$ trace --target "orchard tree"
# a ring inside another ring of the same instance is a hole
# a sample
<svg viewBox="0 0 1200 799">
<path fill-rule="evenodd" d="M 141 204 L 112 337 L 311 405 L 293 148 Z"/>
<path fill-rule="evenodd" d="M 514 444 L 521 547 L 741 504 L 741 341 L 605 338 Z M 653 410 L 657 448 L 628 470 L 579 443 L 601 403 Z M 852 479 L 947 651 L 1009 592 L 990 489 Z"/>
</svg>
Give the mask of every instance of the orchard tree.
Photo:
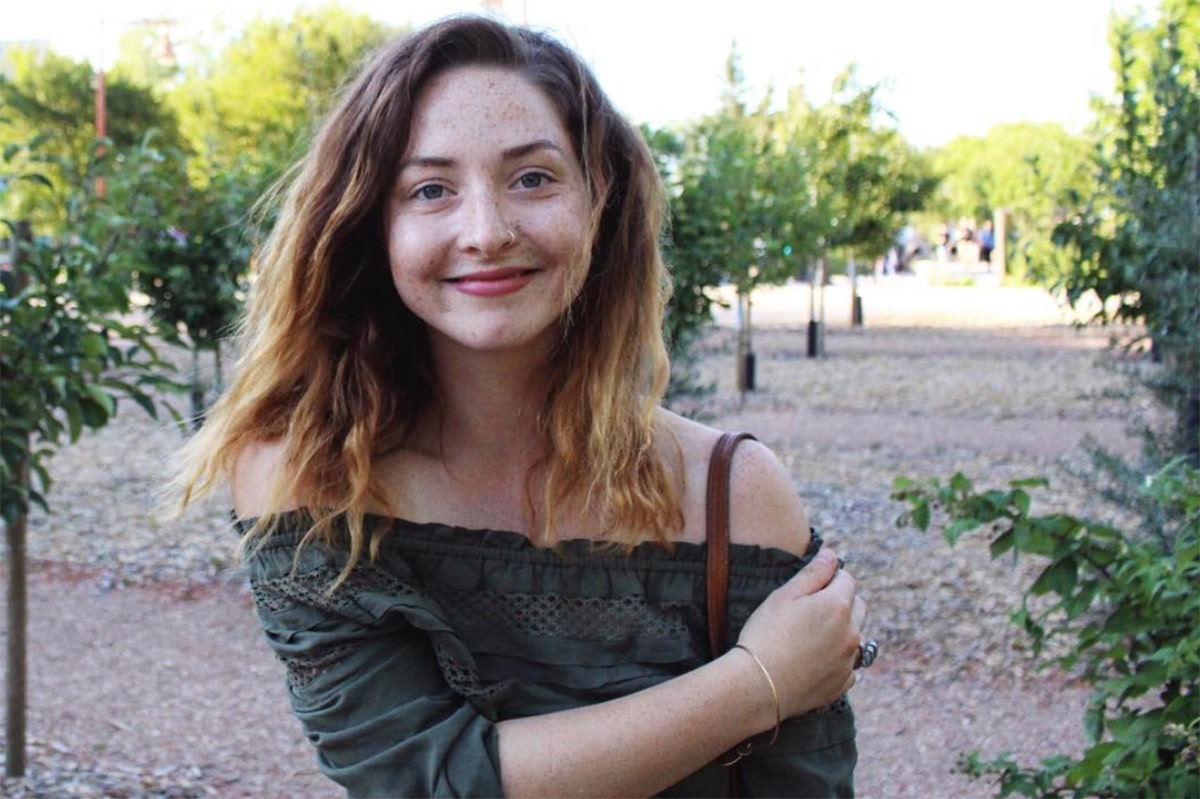
<svg viewBox="0 0 1200 799">
<path fill-rule="evenodd" d="M 886 253 L 898 232 L 910 214 L 922 208 L 938 183 L 931 167 L 886 121 L 886 115 L 879 102 L 877 85 L 859 86 L 852 66 L 835 78 L 830 99 L 820 106 L 810 106 L 799 87 L 791 93 L 786 113 L 794 144 L 787 149 L 809 162 L 810 191 L 814 199 L 819 227 L 817 257 L 827 250 L 842 256 L 869 262 Z"/>
<path fill-rule="evenodd" d="M 1096 321 L 1116 320 L 1141 323 L 1163 368 L 1150 375 L 1149 386 L 1175 418 L 1171 429 L 1151 439 L 1151 457 L 1159 462 L 1181 454 L 1194 466 L 1200 466 L 1200 299 L 1200 6 L 1191 0 L 1164 0 L 1157 22 L 1146 22 L 1137 17 L 1118 18 L 1113 30 L 1119 101 L 1105 110 L 1100 123 L 1104 131 L 1094 161 L 1099 191 L 1075 197 L 1078 209 L 1055 230 L 1055 240 L 1069 256 L 1070 267 L 1057 283 L 1072 303 L 1089 294 L 1104 300 Z"/>
<path fill-rule="evenodd" d="M 233 169 L 217 172 L 204 187 L 178 186 L 153 226 L 144 226 L 138 233 L 136 285 L 149 297 L 149 312 L 158 323 L 165 340 L 185 347 L 191 355 L 191 420 L 198 427 L 206 411 L 210 392 L 219 393 L 223 384 L 222 344 L 232 333 L 244 300 L 244 293 L 255 235 L 251 211 L 262 187 L 251 172 Z M 215 373 L 214 385 L 206 385 L 199 366 L 204 353 L 212 355 Z"/>
<path fill-rule="evenodd" d="M 760 263 L 759 253 L 764 249 L 777 254 L 782 246 L 780 234 L 789 218 L 785 204 L 803 191 L 803 175 L 791 170 L 794 186 L 783 185 L 778 168 L 783 162 L 768 108 L 769 96 L 752 109 L 747 103 L 745 83 L 735 49 L 726 63 L 727 84 L 719 111 L 690 125 L 682 134 L 673 177 L 671 239 L 673 259 L 698 272 L 704 285 L 715 286 L 723 282 L 733 283 L 742 294 L 761 282 L 777 281 L 785 276 L 777 258 Z"/>
<path fill-rule="evenodd" d="M 9 218 L 29 219 L 43 234 L 64 231 L 69 198 L 76 197 L 77 188 L 103 168 L 106 160 L 97 156 L 94 71 L 91 65 L 48 52 L 17 48 L 7 52 L 9 74 L 0 73 L 0 146 L 19 149 L 36 138 L 38 145 L 31 157 L 41 161 L 37 172 L 46 178 L 45 184 L 26 184 L 20 192 L 7 192 L 0 200 L 0 213 Z M 114 75 L 107 83 L 107 158 L 116 158 L 129 148 L 137 147 L 149 131 L 154 130 L 159 148 L 178 145 L 178 130 L 173 114 L 145 87 Z"/>
<path fill-rule="evenodd" d="M 62 445 L 77 440 L 84 430 L 102 428 L 116 413 L 119 398 L 129 398 L 153 414 L 156 408 L 150 390 L 167 385 L 167 365 L 160 361 L 152 345 L 152 331 L 129 321 L 128 276 L 120 269 L 130 233 L 156 214 L 147 192 L 162 159 L 147 145 L 81 168 L 58 156 L 11 144 L 3 149 L 0 186 L 6 194 L 20 194 L 35 186 L 45 190 L 43 200 L 63 195 L 38 168 L 52 165 L 54 175 L 104 174 L 111 190 L 103 200 L 95 196 L 89 179 L 66 193 L 65 207 L 41 216 L 62 220 L 66 233 L 58 235 L 36 229 L 24 220 L 2 219 L 13 244 L 10 268 L 0 271 L 0 495 L 0 516 L 4 520 L 7 543 L 8 624 L 6 750 L 6 775 L 22 777 L 25 767 L 26 650 L 25 548 L 28 514 L 32 504 L 48 510 L 47 495 L 52 484 L 45 464 Z"/>
<path fill-rule="evenodd" d="M 783 255 L 799 212 L 791 203 L 806 196 L 803 164 L 786 153 L 786 142 L 777 135 L 776 120 L 769 111 L 770 94 L 753 107 L 748 104 L 747 90 L 735 48 L 726 63 L 726 85 L 720 111 L 689 126 L 678 140 L 668 177 L 672 191 L 669 257 L 678 275 L 686 274 L 690 282 L 682 288 L 677 280 L 675 307 L 681 311 L 671 332 L 677 349 L 689 344 L 681 322 L 706 320 L 712 300 L 707 290 L 725 282 L 735 286 L 742 321 L 749 316 L 751 291 L 759 284 L 783 282 L 792 270 Z M 749 325 L 742 325 L 738 341 L 739 386 L 753 387 Z"/>
<path fill-rule="evenodd" d="M 248 25 L 241 34 L 200 68 L 188 73 L 168 96 L 196 158 L 192 171 L 193 183 L 200 186 L 208 175 L 246 158 L 250 169 L 273 181 L 304 152 L 319 120 L 330 105 L 336 92 L 353 67 L 396 32 L 364 15 L 333 6 L 298 11 L 290 20 L 260 19 Z"/>
</svg>

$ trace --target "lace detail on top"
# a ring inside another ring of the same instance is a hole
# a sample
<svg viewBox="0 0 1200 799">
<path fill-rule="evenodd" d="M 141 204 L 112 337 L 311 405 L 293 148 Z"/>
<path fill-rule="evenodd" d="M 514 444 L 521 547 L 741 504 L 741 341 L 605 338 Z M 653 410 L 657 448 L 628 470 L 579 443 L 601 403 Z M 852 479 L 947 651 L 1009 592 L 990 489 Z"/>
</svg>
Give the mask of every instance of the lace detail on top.
<svg viewBox="0 0 1200 799">
<path fill-rule="evenodd" d="M 468 699 L 488 700 L 500 696 L 508 687 L 502 684 L 483 685 L 474 666 L 456 657 L 446 647 L 435 643 L 434 650 L 440 669 L 450 688 L 456 693 Z"/>
<path fill-rule="evenodd" d="M 351 644 L 346 644 L 328 649 L 315 656 L 278 657 L 286 667 L 288 685 L 293 688 L 302 688 L 334 666 L 351 655 L 358 647 Z"/>
<path fill-rule="evenodd" d="M 495 628 L 541 637 L 618 641 L 637 634 L 661 638 L 688 635 L 689 627 L 701 623 L 693 603 L 671 603 L 651 605 L 642 596 L 606 597 L 586 597 L 557 594 L 503 593 L 488 591 L 456 591 L 429 584 L 427 591 L 454 619 L 471 628 Z"/>
<path fill-rule="evenodd" d="M 428 594 L 419 588 L 386 572 L 360 564 L 333 592 L 329 590 L 340 574 L 334 567 L 322 566 L 273 578 L 250 577 L 252 594 L 259 608 L 269 613 L 278 613 L 304 605 L 340 615 L 352 616 L 359 607 L 358 599 L 366 594 L 383 595 L 394 598 L 417 597 Z M 488 700 L 505 691 L 504 685 L 483 685 L 475 668 L 467 659 L 456 655 L 443 645 L 434 645 L 436 658 L 450 688 L 465 698 Z M 294 688 L 302 688 L 353 653 L 358 646 L 346 644 L 302 654 L 275 653 L 277 657 L 286 667 L 289 685 Z"/>
</svg>

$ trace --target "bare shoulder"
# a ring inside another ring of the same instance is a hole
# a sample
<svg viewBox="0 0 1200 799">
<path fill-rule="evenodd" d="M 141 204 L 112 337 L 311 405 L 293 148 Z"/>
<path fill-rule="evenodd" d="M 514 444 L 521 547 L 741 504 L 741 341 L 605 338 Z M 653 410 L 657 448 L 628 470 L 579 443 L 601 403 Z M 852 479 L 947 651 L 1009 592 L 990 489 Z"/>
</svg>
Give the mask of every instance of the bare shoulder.
<svg viewBox="0 0 1200 799">
<path fill-rule="evenodd" d="M 744 440 L 735 449 L 730 476 L 730 530 L 732 543 L 777 548 L 800 555 L 807 549 L 810 538 L 809 523 L 790 473 L 770 449 L 756 440 Z M 663 410 L 660 420 L 663 429 L 676 444 L 683 470 L 684 540 L 704 541 L 707 478 L 710 455 L 722 432 Z"/>
<path fill-rule="evenodd" d="M 234 510 L 238 517 L 245 519 L 259 516 L 272 507 L 272 495 L 278 475 L 283 471 L 285 459 L 285 449 L 283 441 L 255 441 L 242 447 L 235 461 L 230 481 Z M 294 506 L 293 498 L 285 497 L 285 505 L 276 509 L 287 510 Z"/>
</svg>

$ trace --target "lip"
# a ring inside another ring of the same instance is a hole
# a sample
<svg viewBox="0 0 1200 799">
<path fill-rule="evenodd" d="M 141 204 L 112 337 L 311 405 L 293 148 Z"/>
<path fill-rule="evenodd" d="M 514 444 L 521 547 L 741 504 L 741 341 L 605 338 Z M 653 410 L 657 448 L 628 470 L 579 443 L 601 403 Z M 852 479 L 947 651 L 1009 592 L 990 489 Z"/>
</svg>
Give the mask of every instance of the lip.
<svg viewBox="0 0 1200 799">
<path fill-rule="evenodd" d="M 447 280 L 456 290 L 473 296 L 486 297 L 502 296 L 518 291 L 530 282 L 535 274 L 534 270 L 510 268 L 478 272 Z"/>
</svg>

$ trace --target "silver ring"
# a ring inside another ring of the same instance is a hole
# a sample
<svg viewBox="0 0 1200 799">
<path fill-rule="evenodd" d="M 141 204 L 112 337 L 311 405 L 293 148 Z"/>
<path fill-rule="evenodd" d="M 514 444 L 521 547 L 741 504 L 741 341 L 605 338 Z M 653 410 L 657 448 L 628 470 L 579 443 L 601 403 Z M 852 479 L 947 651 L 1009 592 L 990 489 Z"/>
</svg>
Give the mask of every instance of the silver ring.
<svg viewBox="0 0 1200 799">
<path fill-rule="evenodd" d="M 865 668 L 869 668 L 877 658 L 878 652 L 878 642 L 874 639 L 870 639 L 864 643 L 860 644 L 853 669 Z"/>
<path fill-rule="evenodd" d="M 515 243 L 516 237 L 516 233 L 511 229 L 506 230 L 507 239 L 504 246 L 510 246 Z"/>
</svg>

